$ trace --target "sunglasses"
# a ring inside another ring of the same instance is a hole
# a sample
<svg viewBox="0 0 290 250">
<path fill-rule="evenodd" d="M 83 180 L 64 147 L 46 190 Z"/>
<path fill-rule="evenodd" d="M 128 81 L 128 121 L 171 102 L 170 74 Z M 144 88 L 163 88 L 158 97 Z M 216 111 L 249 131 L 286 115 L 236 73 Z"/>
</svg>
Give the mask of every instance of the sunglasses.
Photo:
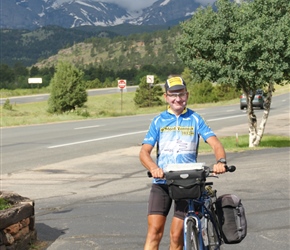
<svg viewBox="0 0 290 250">
<path fill-rule="evenodd" d="M 173 93 L 167 94 L 166 92 L 166 96 L 168 96 L 168 97 L 176 99 L 178 97 L 182 99 L 182 98 L 186 97 L 186 96 L 188 92 L 183 92 L 179 93 Z"/>
</svg>

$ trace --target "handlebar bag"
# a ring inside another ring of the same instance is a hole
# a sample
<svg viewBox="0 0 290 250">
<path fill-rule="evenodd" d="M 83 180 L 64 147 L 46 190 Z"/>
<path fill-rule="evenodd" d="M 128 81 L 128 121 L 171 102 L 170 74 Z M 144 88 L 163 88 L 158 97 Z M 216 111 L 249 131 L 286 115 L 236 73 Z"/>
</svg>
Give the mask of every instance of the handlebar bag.
<svg viewBox="0 0 290 250">
<path fill-rule="evenodd" d="M 245 214 L 245 210 L 240 198 L 233 194 L 226 194 L 218 197 L 216 203 L 216 213 L 218 218 L 220 229 L 222 233 L 222 238 L 226 244 L 235 244 L 239 243 L 246 237 L 247 233 L 247 222 Z"/>
<path fill-rule="evenodd" d="M 169 193 L 170 197 L 174 200 L 187 199 L 196 199 L 200 197 L 204 189 L 204 186 L 206 178 L 205 172 L 202 168 L 197 170 L 191 170 L 177 171 L 167 172 L 165 176 L 169 191 Z"/>
</svg>

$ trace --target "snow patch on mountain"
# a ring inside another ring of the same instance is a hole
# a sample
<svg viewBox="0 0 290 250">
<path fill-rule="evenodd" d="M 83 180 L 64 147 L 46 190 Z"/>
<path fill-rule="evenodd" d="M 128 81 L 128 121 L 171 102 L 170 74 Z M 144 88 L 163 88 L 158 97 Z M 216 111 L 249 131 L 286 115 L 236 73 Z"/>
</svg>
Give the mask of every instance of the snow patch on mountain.
<svg viewBox="0 0 290 250">
<path fill-rule="evenodd" d="M 201 6 L 198 0 L 160 0 L 154 1 L 152 5 L 141 10 L 136 11 L 128 10 L 121 7 L 118 1 L 101 2 L 93 0 L 69 0 L 65 1 L 55 0 L 1 0 L 0 28 L 34 29 L 40 27 L 51 25 L 60 26 L 66 28 L 70 28 L 87 25 L 94 26 L 112 26 L 127 23 L 138 25 L 173 25 L 192 16 L 197 8 Z M 13 15 L 10 13 L 13 9 Z"/>
<path fill-rule="evenodd" d="M 164 6 L 168 4 L 170 1 L 171 0 L 166 0 L 160 4 L 160 6 Z"/>
</svg>

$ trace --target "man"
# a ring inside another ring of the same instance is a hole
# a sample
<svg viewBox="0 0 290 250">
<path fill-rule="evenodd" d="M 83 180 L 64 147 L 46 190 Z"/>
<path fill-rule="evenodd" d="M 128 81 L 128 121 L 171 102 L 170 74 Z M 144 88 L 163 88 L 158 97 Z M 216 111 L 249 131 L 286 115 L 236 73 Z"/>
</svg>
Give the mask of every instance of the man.
<svg viewBox="0 0 290 250">
<path fill-rule="evenodd" d="M 143 142 L 140 152 L 140 161 L 148 171 L 150 171 L 154 178 L 149 198 L 148 211 L 148 230 L 144 250 L 157 250 L 163 235 L 166 219 L 170 209 L 172 201 L 169 196 L 166 182 L 163 178 L 163 170 L 169 163 L 189 163 L 196 162 L 197 158 L 199 141 L 200 136 L 212 147 L 217 161 L 213 169 L 215 173 L 220 174 L 225 172 L 226 156 L 224 149 L 222 145 L 213 132 L 199 115 L 186 107 L 189 94 L 184 81 L 181 77 L 173 77 L 166 80 L 164 97 L 169 106 L 167 110 L 155 117 L 152 122 Z M 187 201 L 174 201 L 174 214 L 171 225 L 170 232 L 170 250 L 183 249 L 183 222 L 187 205 Z M 157 162 L 155 162 L 151 156 L 152 148 L 157 144 Z"/>
</svg>

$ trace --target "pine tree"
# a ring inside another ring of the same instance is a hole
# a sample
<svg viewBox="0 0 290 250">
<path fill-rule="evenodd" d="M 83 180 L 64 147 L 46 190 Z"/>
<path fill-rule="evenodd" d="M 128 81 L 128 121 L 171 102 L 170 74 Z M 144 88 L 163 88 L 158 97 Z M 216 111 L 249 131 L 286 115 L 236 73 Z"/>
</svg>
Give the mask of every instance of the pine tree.
<svg viewBox="0 0 290 250">
<path fill-rule="evenodd" d="M 67 62 L 59 62 L 57 66 L 55 74 L 50 83 L 51 87 L 51 94 L 48 103 L 49 106 L 48 111 L 51 113 L 62 113 L 68 111 L 74 110 L 78 107 L 82 107 L 87 100 L 87 94 L 85 84 L 83 78 L 84 73 L 71 64 Z"/>
<path fill-rule="evenodd" d="M 154 76 L 154 83 L 152 84 L 148 84 L 146 79 L 148 78 L 145 75 L 141 80 L 141 81 L 135 95 L 134 100 L 135 104 L 139 107 L 150 107 L 163 105 L 163 101 L 159 97 L 162 96 L 163 92 L 162 88 L 159 84 L 158 86 L 159 81 L 158 77 Z"/>
</svg>

